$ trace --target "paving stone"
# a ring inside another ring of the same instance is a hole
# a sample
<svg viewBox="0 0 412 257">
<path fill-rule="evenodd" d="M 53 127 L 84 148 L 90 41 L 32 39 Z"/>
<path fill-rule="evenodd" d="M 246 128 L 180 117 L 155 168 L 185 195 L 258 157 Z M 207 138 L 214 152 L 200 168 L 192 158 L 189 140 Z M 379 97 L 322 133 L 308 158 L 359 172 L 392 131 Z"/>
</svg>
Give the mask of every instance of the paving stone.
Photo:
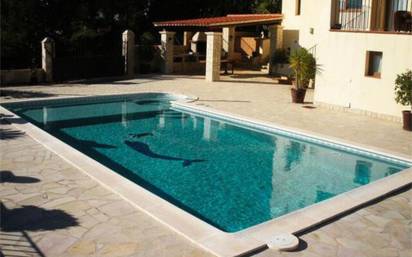
<svg viewBox="0 0 412 257">
<path fill-rule="evenodd" d="M 125 201 L 120 200 L 115 202 L 114 202 L 98 207 L 98 209 L 104 213 L 109 216 L 117 216 L 130 214 L 130 213 L 134 212 L 133 208 L 131 208 L 131 205 Z"/>
<path fill-rule="evenodd" d="M 49 233 L 51 234 L 46 234 L 41 240 L 37 242 L 37 245 L 46 256 L 58 256 L 67 250 L 77 239 L 73 237 L 65 236 L 58 234 L 53 234 Z"/>
<path fill-rule="evenodd" d="M 118 257 L 129 256 L 138 251 L 139 245 L 138 243 L 116 243 L 114 244 L 108 244 L 103 247 L 98 253 L 99 256 L 106 257 Z"/>
<path fill-rule="evenodd" d="M 69 248 L 67 252 L 73 256 L 79 255 L 82 256 L 91 256 L 95 255 L 96 251 L 96 245 L 94 241 L 79 241 Z"/>
<path fill-rule="evenodd" d="M 360 249 L 356 249 L 343 247 L 339 247 L 337 251 L 337 257 L 365 257 L 368 256 L 364 254 Z M 370 255 L 373 256 L 375 255 Z"/>
<path fill-rule="evenodd" d="M 175 257 L 180 256 L 206 257 L 211 255 L 132 206 L 26 135 L 15 139 L 0 141 L 0 169 L 12 171 L 15 176 L 28 176 L 40 179 L 39 183 L 27 184 L 0 183 L 0 195 L 2 203 L 10 210 L 21 208 L 25 205 L 33 206 L 44 211 L 56 211 L 72 217 L 76 222 L 61 228 L 25 231 L 46 257 L 137 256 Z M 213 86 L 202 86 L 201 80 L 185 79 L 177 78 L 173 80 L 155 80 L 145 79 L 131 80 L 136 84 L 122 86 L 122 93 L 144 91 L 167 91 L 200 96 L 199 104 L 206 104 L 214 108 L 276 123 L 280 125 L 300 128 L 335 137 L 342 138 L 404 154 L 412 152 L 411 134 L 400 130 L 400 124 L 386 121 L 378 120 L 350 113 L 341 113 L 318 107 L 310 110 L 297 105 L 291 105 L 288 88 L 274 85 L 257 85 L 253 83 L 218 83 Z M 292 252 L 263 251 L 255 256 L 330 257 L 368 257 L 393 256 L 412 257 L 412 189 L 357 211 L 343 218 L 301 236 L 308 243 L 307 248 Z M 32 90 L 40 92 L 52 92 L 56 94 L 82 94 L 86 95 L 118 93 L 119 88 L 110 84 L 102 85 L 79 85 L 71 84 L 70 87 L 49 86 L 19 87 L 15 90 Z M 48 226 L 57 226 L 55 219 L 48 219 Z M 2 128 L 14 128 L 6 124 L 0 124 Z M 13 231 L 9 234 L 21 235 L 21 231 Z M 333 124 L 328 120 L 331 115 L 335 116 Z M 211 99 L 221 99 L 226 101 L 207 101 Z M 19 221 L 29 220 L 34 217 L 24 218 Z M 0 236 L 0 246 L 2 242 L 3 230 Z"/>
</svg>

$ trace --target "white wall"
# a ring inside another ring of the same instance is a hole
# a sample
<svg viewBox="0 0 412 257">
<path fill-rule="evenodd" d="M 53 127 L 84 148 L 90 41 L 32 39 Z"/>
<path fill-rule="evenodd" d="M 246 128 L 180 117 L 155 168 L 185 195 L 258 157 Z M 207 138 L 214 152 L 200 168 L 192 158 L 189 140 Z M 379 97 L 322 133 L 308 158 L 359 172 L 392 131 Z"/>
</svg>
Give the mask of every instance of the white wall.
<svg viewBox="0 0 412 257">
<path fill-rule="evenodd" d="M 407 108 L 397 104 L 394 100 L 394 83 L 396 75 L 412 68 L 412 35 L 401 35 L 360 33 L 330 32 L 327 40 L 317 50 L 318 58 L 318 62 L 323 70 L 316 78 L 315 101 L 329 103 L 382 114 L 401 117 L 401 110 Z M 381 51 L 383 54 L 382 59 L 381 78 L 365 77 L 366 51 Z"/>
<path fill-rule="evenodd" d="M 316 59 L 322 70 L 317 76 L 314 100 L 320 102 L 381 114 L 399 117 L 401 116 L 401 110 L 410 108 L 394 103 L 394 81 L 397 74 L 412 68 L 412 35 L 404 35 L 350 32 L 330 32 L 331 0 L 302 0 L 301 15 L 295 16 L 295 0 L 284 0 L 282 13 L 284 14 L 284 41 L 285 47 L 293 47 L 293 41 L 287 31 L 297 30 L 299 34 L 297 46 L 310 48 L 316 45 Z M 366 51 L 383 51 L 381 79 L 365 77 Z M 314 30 L 314 34 L 310 34 L 310 27 Z"/>
<path fill-rule="evenodd" d="M 298 31 L 299 35 L 298 34 L 299 41 L 298 43 L 301 47 L 310 48 L 315 45 L 326 36 L 329 31 L 330 26 L 331 6 L 331 0 L 301 0 L 301 15 L 295 15 L 295 6 L 296 0 L 283 0 L 282 5 L 282 11 L 284 18 L 282 25 L 284 28 L 284 42 L 287 48 L 290 40 L 288 37 L 289 31 Z M 313 34 L 309 33 L 311 28 L 313 28 Z"/>
</svg>

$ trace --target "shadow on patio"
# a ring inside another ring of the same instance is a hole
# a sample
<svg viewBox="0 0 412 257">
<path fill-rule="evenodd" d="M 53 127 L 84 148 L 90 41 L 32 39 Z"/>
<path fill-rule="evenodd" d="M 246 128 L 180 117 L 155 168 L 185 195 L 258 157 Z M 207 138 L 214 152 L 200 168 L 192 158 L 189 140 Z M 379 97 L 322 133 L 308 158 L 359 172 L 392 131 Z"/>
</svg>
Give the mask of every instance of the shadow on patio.
<svg viewBox="0 0 412 257">
<path fill-rule="evenodd" d="M 0 206 L 0 252 L 1 256 L 45 256 L 35 244 L 27 232 L 32 231 L 38 232 L 41 231 L 47 231 L 68 228 L 79 224 L 76 218 L 69 214 L 61 210 L 54 209 L 50 210 L 31 205 L 13 208 L 7 208 L 5 204 L 1 201 Z M 10 171 L 1 171 L 1 183 L 36 183 L 41 181 L 37 178 L 22 176 L 16 176 Z"/>
<path fill-rule="evenodd" d="M 25 133 L 21 131 L 12 129 L 5 128 L 7 129 L 0 128 L 0 140 L 10 140 L 18 138 L 24 135 L 25 135 Z"/>
<path fill-rule="evenodd" d="M 24 231 L 16 232 L 7 232 L 1 231 L 0 234 L 1 241 L 0 246 L 0 257 L 28 256 L 33 257 L 43 257 L 45 256 L 32 240 L 28 234 Z"/>
<path fill-rule="evenodd" d="M 77 219 L 62 210 L 48 210 L 35 206 L 24 206 L 12 209 L 7 208 L 3 203 L 0 203 L 0 212 L 1 221 L 0 225 L 1 231 L 0 235 L 1 239 L 0 245 L 1 253 L 5 256 L 21 256 L 17 254 L 26 254 L 22 256 L 44 256 L 44 255 L 32 240 L 26 231 L 44 231 L 62 229 L 69 227 L 78 225 Z M 25 176 L 25 180 L 29 179 Z"/>
<path fill-rule="evenodd" d="M 11 171 L 6 170 L 2 170 L 1 172 L 0 170 L 0 183 L 13 183 L 22 184 L 35 183 L 40 182 L 40 180 L 36 178 L 24 176 L 18 176 L 14 175 Z"/>
<path fill-rule="evenodd" d="M 48 93 L 31 91 L 19 90 L 13 90 L 4 89 L 0 90 L 0 95 L 1 97 L 5 97 L 7 99 L 15 99 L 32 98 L 49 97 L 55 96 L 57 95 Z"/>
<path fill-rule="evenodd" d="M 53 84 L 53 86 L 59 87 L 84 86 L 96 84 L 117 85 L 121 86 L 134 85 L 139 85 L 155 81 L 173 80 L 178 79 L 204 79 L 204 75 L 195 75 L 175 74 L 167 75 L 156 73 L 152 73 L 150 74 L 139 74 L 135 76 L 129 77 L 122 76 L 120 77 L 110 77 L 94 78 L 77 80 L 61 82 L 58 84 Z M 136 79 L 142 79 L 142 81 L 136 82 Z M 149 81 L 144 81 L 146 79 Z"/>
<path fill-rule="evenodd" d="M 268 74 L 267 71 L 256 70 L 246 69 L 235 69 L 233 74 L 221 74 L 221 78 L 220 82 L 240 83 L 245 84 L 252 84 L 250 83 L 256 84 L 279 85 L 290 85 L 290 83 L 286 77 L 282 76 L 277 76 Z"/>
</svg>

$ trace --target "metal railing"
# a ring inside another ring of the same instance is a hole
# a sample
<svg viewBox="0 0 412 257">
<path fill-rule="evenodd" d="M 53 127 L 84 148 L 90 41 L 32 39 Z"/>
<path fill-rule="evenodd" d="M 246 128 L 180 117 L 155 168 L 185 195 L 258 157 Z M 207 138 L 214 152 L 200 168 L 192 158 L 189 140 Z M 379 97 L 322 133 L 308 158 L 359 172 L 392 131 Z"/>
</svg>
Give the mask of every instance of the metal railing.
<svg viewBox="0 0 412 257">
<path fill-rule="evenodd" d="M 331 29 L 339 30 L 352 31 L 393 32 L 412 33 L 412 18 L 411 11 L 412 7 L 411 0 L 332 0 L 332 24 Z"/>
<path fill-rule="evenodd" d="M 316 44 L 312 46 L 313 47 L 308 48 L 308 52 L 312 54 L 315 59 L 317 58 L 317 45 L 319 44 Z"/>
</svg>

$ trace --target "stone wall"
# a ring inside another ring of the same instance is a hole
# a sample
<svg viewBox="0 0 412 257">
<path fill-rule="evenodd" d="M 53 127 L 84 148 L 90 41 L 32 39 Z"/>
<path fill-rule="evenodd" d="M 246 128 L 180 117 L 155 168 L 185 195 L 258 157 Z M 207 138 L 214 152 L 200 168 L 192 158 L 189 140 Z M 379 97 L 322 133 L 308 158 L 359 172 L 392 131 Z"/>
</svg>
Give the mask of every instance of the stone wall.
<svg viewBox="0 0 412 257">
<path fill-rule="evenodd" d="M 9 84 L 26 84 L 32 82 L 32 81 L 37 82 L 44 82 L 44 71 L 41 69 L 37 69 L 33 70 L 29 69 L 17 69 L 13 70 L 1 70 L 0 73 L 0 82 L 2 85 Z"/>
</svg>

